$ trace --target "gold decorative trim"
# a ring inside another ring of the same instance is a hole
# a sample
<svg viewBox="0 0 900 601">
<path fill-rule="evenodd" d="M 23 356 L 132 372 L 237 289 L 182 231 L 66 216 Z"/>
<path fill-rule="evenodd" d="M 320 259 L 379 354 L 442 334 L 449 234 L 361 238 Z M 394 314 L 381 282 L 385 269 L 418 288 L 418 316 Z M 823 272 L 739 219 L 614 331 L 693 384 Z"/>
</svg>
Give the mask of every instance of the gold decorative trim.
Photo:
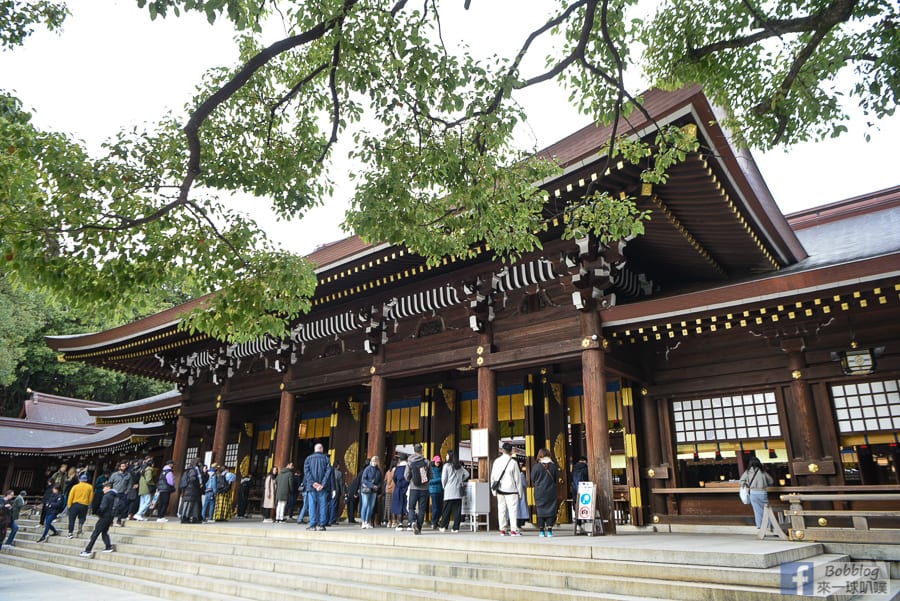
<svg viewBox="0 0 900 601">
<path fill-rule="evenodd" d="M 784 302 L 751 310 L 739 310 L 728 313 L 666 322 L 648 323 L 621 330 L 609 330 L 609 337 L 618 345 L 631 343 L 668 340 L 747 327 L 754 325 L 778 324 L 798 319 L 831 318 L 835 310 L 853 307 L 863 311 L 892 301 L 882 296 L 883 288 L 877 286 L 867 291 L 858 292 L 858 296 L 849 295 L 845 298 L 837 294 L 830 297 Z"/>
<path fill-rule="evenodd" d="M 726 275 L 725 271 L 710 254 L 696 239 L 657 195 L 652 195 L 652 201 L 666 216 L 669 221 L 697 253 L 721 275 Z"/>
</svg>

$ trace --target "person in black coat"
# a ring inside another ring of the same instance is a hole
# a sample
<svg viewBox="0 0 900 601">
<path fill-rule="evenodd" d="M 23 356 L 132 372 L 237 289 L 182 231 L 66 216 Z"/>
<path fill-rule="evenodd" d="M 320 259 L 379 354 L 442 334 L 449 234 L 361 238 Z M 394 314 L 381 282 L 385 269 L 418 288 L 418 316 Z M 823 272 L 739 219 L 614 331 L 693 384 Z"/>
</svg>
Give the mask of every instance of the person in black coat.
<svg viewBox="0 0 900 601">
<path fill-rule="evenodd" d="M 572 495 L 574 508 L 577 514 L 578 500 L 578 490 L 580 482 L 588 482 L 589 480 L 587 461 L 586 457 L 581 456 L 572 468 Z M 585 534 L 582 520 L 576 519 L 576 534 Z"/>
<path fill-rule="evenodd" d="M 198 458 L 185 470 L 180 483 L 180 488 L 182 504 L 181 523 L 200 523 L 200 505 L 202 498 L 201 485 L 202 487 L 201 463 Z"/>
<path fill-rule="evenodd" d="M 552 537 L 557 511 L 557 483 L 559 479 L 559 472 L 557 466 L 553 462 L 549 450 L 543 448 L 538 451 L 537 460 L 531 471 L 531 478 L 534 489 L 534 497 L 535 505 L 541 537 Z"/>
<path fill-rule="evenodd" d="M 356 514 L 359 503 L 360 482 L 362 471 L 360 471 L 351 481 L 347 489 L 345 502 L 348 519 L 348 523 L 354 524 L 357 523 L 355 519 Z"/>
<path fill-rule="evenodd" d="M 103 542 L 105 547 L 104 552 L 113 552 L 116 548 L 112 545 L 108 531 L 118 511 L 118 506 L 125 502 L 124 499 L 119 500 L 119 496 L 111 484 L 108 480 L 103 487 L 103 495 L 97 513 L 98 518 L 91 536 L 87 545 L 80 555 L 84 557 L 93 557 L 92 549 L 98 537 L 102 537 Z"/>
<path fill-rule="evenodd" d="M 45 500 L 44 504 L 45 514 L 44 529 L 43 533 L 37 542 L 43 542 L 48 538 L 48 533 L 53 532 L 49 536 L 55 536 L 59 534 L 58 530 L 53 526 L 53 522 L 66 506 L 66 498 L 62 493 L 59 485 L 54 484 L 51 493 Z"/>
</svg>

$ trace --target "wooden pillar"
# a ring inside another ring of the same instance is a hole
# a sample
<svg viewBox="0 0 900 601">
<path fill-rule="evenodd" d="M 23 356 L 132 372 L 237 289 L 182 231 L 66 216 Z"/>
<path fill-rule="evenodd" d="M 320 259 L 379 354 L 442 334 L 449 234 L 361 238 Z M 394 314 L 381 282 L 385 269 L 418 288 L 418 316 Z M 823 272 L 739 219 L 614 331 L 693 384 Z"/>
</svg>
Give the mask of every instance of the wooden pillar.
<svg viewBox="0 0 900 601">
<path fill-rule="evenodd" d="M 589 475 L 596 485 L 597 507 L 603 519 L 605 533 L 615 534 L 613 482 L 611 464 L 608 413 L 606 399 L 605 352 L 601 343 L 600 347 L 590 346 L 582 352 L 582 364 L 584 417 Z M 593 311 L 583 313 L 582 331 L 586 340 L 591 340 L 595 334 L 602 340 L 599 315 Z"/>
<path fill-rule="evenodd" d="M 291 456 L 293 448 L 293 443 L 296 437 L 296 433 L 294 429 L 295 395 L 282 388 L 277 424 L 274 459 L 273 465 L 280 469 L 292 460 Z"/>
<path fill-rule="evenodd" d="M 12 488 L 12 481 L 14 474 L 16 461 L 14 456 L 10 456 L 8 460 L 7 469 L 4 477 L 4 481 L 2 491 L 4 493 Z M 96 473 L 92 475 L 96 478 Z M 18 494 L 18 491 L 15 492 Z"/>
<path fill-rule="evenodd" d="M 219 400 L 217 403 L 217 410 L 212 449 L 212 461 L 220 465 L 224 465 L 229 433 L 231 410 L 225 406 L 223 401 Z"/>
<path fill-rule="evenodd" d="M 804 353 L 805 343 L 802 338 L 782 339 L 782 349 L 787 352 L 789 367 L 792 379 L 790 384 L 791 398 L 785 411 L 789 417 L 787 427 L 795 456 L 791 458 L 792 464 L 791 471 L 794 477 L 793 485 L 819 485 L 826 484 L 826 477 L 797 470 L 793 462 L 798 461 L 803 464 L 817 463 L 822 459 L 823 447 L 819 432 L 818 421 L 815 404 L 810 387 L 805 378 L 806 363 Z M 835 470 L 830 468 L 826 473 L 833 474 Z"/>
<path fill-rule="evenodd" d="M 478 480 L 489 482 L 492 462 L 498 457 L 499 443 L 499 431 L 496 374 L 492 369 L 485 367 L 479 367 L 477 371 L 478 405 L 478 427 L 487 430 L 488 434 L 487 446 L 489 455 L 487 458 L 478 458 Z M 495 529 L 498 525 L 498 516 L 496 503 L 490 502 L 489 526 Z"/>
<path fill-rule="evenodd" d="M 790 386 L 792 401 L 789 408 L 792 439 L 795 445 L 795 450 L 799 456 L 805 459 L 819 459 L 822 454 L 822 445 L 818 433 L 817 421 L 814 404 L 809 386 L 804 377 L 804 371 L 807 367 L 802 351 L 789 351 L 788 356 L 792 379 Z"/>
<path fill-rule="evenodd" d="M 658 400 L 642 392 L 640 403 L 641 428 L 643 447 L 647 453 L 646 460 L 642 466 L 642 472 L 646 472 L 646 468 L 660 466 L 662 462 L 662 454 L 660 442 L 662 437 L 659 427 L 659 405 Z M 662 495 L 652 495 L 647 490 L 650 497 L 650 510 L 652 514 L 664 514 L 666 509 L 665 500 Z M 663 479 L 657 480 L 650 477 L 647 489 L 657 487 L 657 482 L 663 483 Z"/>
<path fill-rule="evenodd" d="M 179 414 L 177 419 L 175 435 L 173 445 L 173 452 L 172 459 L 174 463 L 174 467 L 175 489 L 170 496 L 169 511 L 170 515 L 177 510 L 179 493 L 178 486 L 185 468 L 186 457 L 191 425 L 191 419 Z"/>
<path fill-rule="evenodd" d="M 477 370 L 478 400 L 478 427 L 488 431 L 488 447 L 489 457 L 479 459 L 479 480 L 489 481 L 491 464 L 498 455 L 499 443 L 499 429 L 496 378 L 496 374 L 491 368 L 481 367 Z"/>
<path fill-rule="evenodd" d="M 377 456 L 385 460 L 386 428 L 387 380 L 379 375 L 373 373 L 371 381 L 371 392 L 368 422 L 368 457 Z M 382 466 L 385 472 L 389 466 L 389 461 Z"/>
</svg>

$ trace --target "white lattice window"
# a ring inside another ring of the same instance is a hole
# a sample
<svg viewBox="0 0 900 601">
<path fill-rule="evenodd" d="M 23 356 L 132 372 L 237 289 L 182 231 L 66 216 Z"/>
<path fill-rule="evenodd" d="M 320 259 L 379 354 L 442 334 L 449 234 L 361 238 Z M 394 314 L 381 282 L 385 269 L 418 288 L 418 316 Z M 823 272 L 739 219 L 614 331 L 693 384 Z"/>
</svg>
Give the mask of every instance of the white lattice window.
<svg viewBox="0 0 900 601">
<path fill-rule="evenodd" d="M 232 443 L 226 445 L 225 460 L 224 465 L 230 467 L 236 467 L 238 459 L 239 445 L 236 443 Z"/>
<path fill-rule="evenodd" d="M 721 396 L 673 402 L 673 422 L 677 443 L 721 442 L 738 440 L 775 438 L 782 436 L 774 392 L 761 392 L 752 394 Z"/>
<path fill-rule="evenodd" d="M 199 452 L 199 447 L 187 447 L 184 469 L 187 469 L 191 464 L 198 456 Z"/>
<path fill-rule="evenodd" d="M 887 431 L 900 431 L 900 379 L 837 385 L 831 386 L 831 394 L 840 433 Z"/>
</svg>

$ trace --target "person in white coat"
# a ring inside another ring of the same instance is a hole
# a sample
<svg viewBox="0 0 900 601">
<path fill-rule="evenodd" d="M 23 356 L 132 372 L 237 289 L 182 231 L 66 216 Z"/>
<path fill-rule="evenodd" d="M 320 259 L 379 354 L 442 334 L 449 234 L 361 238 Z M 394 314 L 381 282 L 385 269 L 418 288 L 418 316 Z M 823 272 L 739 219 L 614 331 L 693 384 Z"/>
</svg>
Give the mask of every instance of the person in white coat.
<svg viewBox="0 0 900 601">
<path fill-rule="evenodd" d="M 517 523 L 517 518 L 520 484 L 520 471 L 512 445 L 505 442 L 502 446 L 503 451 L 499 457 L 493 462 L 490 481 L 492 494 L 497 497 L 498 509 L 498 517 L 501 536 L 521 536 Z"/>
</svg>

